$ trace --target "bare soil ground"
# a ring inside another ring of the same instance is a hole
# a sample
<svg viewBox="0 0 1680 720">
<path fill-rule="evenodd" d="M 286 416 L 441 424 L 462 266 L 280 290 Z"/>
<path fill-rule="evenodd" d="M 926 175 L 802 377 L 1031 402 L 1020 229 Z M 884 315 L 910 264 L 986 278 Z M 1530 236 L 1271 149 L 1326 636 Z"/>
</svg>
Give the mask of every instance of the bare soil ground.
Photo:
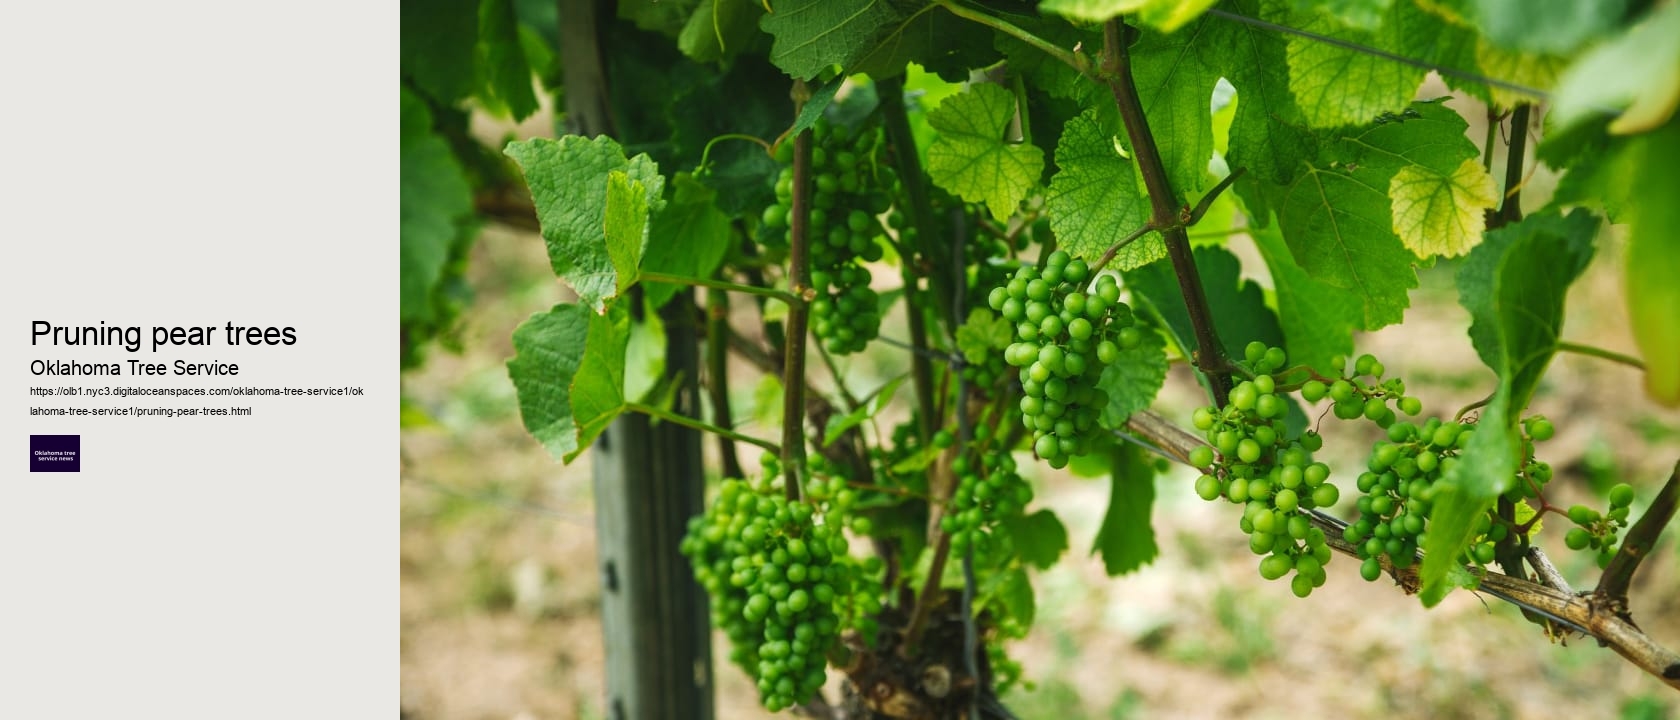
<svg viewBox="0 0 1680 720">
<path fill-rule="evenodd" d="M 1329 584 L 1304 601 L 1261 579 L 1228 507 L 1198 501 L 1184 472 L 1161 478 L 1154 515 L 1161 556 L 1142 572 L 1111 579 L 1087 552 L 1107 501 L 1107 484 L 1045 470 L 1038 471 L 1039 502 L 1056 510 L 1068 527 L 1073 548 L 1060 566 L 1035 578 L 1040 613 L 1030 637 L 1010 648 L 1036 686 L 1005 698 L 1022 718 L 1250 717 L 1255 718 L 1659 718 L 1680 715 L 1680 696 L 1587 639 L 1556 643 L 1497 600 L 1462 591 L 1431 611 L 1386 582 L 1364 583 L 1346 558 L 1331 563 Z M 436 353 L 424 369 L 405 377 L 405 396 L 431 420 L 402 430 L 402 709 L 416 720 L 601 719 L 604 682 L 588 455 L 569 467 L 552 460 L 523 430 L 502 364 L 512 353 L 510 334 L 519 321 L 563 298 L 536 236 L 491 227 L 476 250 L 473 284 L 481 292 L 465 319 L 462 354 Z M 1567 355 L 1554 363 L 1534 409 L 1554 419 L 1560 434 L 1541 449 L 1556 470 L 1554 503 L 1590 499 L 1590 477 L 1624 479 L 1649 496 L 1680 454 L 1680 418 L 1643 400 L 1633 369 Z M 1404 325 L 1359 338 L 1435 412 L 1449 413 L 1483 395 L 1493 379 L 1471 350 L 1447 266 L 1425 271 Z M 1599 258 L 1571 294 L 1565 337 L 1617 350 L 1632 351 L 1621 300 L 1619 240 L 1607 233 Z M 1680 645 L 1680 557 L 1672 529 L 1634 587 L 1635 618 L 1660 641 Z M 750 684 L 723 660 L 718 638 L 718 718 L 763 718 Z M 1598 574 L 1590 559 L 1567 552 L 1557 531 L 1547 548 L 1573 583 L 1589 588 Z M 1169 380 L 1160 408 L 1184 420 L 1198 400 L 1182 367 Z M 1337 468 L 1361 462 L 1368 439 L 1338 432 L 1326 452 Z M 888 358 L 855 369 L 885 375 L 899 361 Z M 1337 476 L 1350 497 L 1351 477 Z"/>
</svg>

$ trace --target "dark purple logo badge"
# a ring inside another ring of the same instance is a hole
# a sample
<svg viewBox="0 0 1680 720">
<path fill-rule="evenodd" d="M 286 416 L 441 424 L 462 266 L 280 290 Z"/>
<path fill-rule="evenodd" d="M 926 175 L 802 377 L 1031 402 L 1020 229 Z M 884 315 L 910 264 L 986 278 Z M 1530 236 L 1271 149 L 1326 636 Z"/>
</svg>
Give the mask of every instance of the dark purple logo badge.
<svg viewBox="0 0 1680 720">
<path fill-rule="evenodd" d="M 80 435 L 30 435 L 30 472 L 80 472 Z"/>
</svg>

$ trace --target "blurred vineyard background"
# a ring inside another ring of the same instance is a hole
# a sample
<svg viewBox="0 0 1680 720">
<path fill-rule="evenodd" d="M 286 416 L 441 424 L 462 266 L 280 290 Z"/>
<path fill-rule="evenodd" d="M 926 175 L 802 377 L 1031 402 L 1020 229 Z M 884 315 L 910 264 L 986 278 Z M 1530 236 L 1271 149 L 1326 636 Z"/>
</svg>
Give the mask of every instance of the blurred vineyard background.
<svg viewBox="0 0 1680 720">
<path fill-rule="evenodd" d="M 1033 686 L 1004 698 L 1021 718 L 1511 718 L 1544 717 L 1654 719 L 1680 716 L 1680 697 L 1590 640 L 1550 641 L 1510 606 L 1463 591 L 1430 612 L 1383 581 L 1365 584 L 1345 557 L 1331 563 L 1328 589 L 1297 601 L 1284 584 L 1261 581 L 1229 507 L 1195 499 L 1189 470 L 1179 467 L 1160 479 L 1154 518 L 1162 555 L 1141 573 L 1110 579 L 1087 553 L 1107 500 L 1108 483 L 1023 462 L 1036 475 L 1039 501 L 1060 515 L 1070 531 L 1070 559 L 1036 578 L 1038 614 L 1030 637 L 1012 647 Z M 404 377 L 405 417 L 402 433 L 402 710 L 411 720 L 603 719 L 604 672 L 589 455 L 568 467 L 555 462 L 523 429 L 505 366 L 516 324 L 566 297 L 533 230 L 493 223 L 484 227 L 471 251 L 468 280 L 475 296 L 460 318 L 458 353 L 438 351 Z M 1579 356 L 1560 355 L 1532 409 L 1553 418 L 1560 432 L 1539 451 L 1558 471 L 1554 503 L 1587 500 L 1622 480 L 1653 493 L 1680 449 L 1680 418 L 1646 402 L 1632 369 Z M 1436 412 L 1450 412 L 1485 395 L 1493 380 L 1463 334 L 1469 317 L 1457 303 L 1450 261 L 1423 271 L 1404 324 L 1359 339 Z M 1571 292 L 1564 337 L 1619 351 L 1633 347 L 1622 303 L 1619 240 L 1608 231 L 1593 266 Z M 1680 642 L 1680 553 L 1672 531 L 1633 589 L 1634 618 L 1659 641 Z M 743 368 L 732 384 L 735 415 L 748 433 L 774 438 L 775 391 Z M 753 687 L 725 661 L 720 636 L 715 641 L 718 718 L 763 718 Z M 904 353 L 879 344 L 842 364 L 853 388 L 871 389 L 908 369 Z M 1157 408 L 1182 421 L 1200 401 L 1184 367 L 1176 367 Z M 1371 438 L 1341 431 L 1329 439 L 1324 457 L 1335 468 L 1358 466 Z M 485 140 L 549 133 L 553 117 L 543 112 L 517 127 L 478 123 L 473 130 Z M 1558 544 L 1547 548 L 1567 576 L 1584 583 L 1596 574 L 1590 559 Z M 1524 200 L 1543 203 L 1546 178 L 1536 178 Z M 1238 255 L 1257 260 L 1246 237 L 1227 240 Z M 886 318 L 882 333 L 902 335 L 902 313 Z M 1269 286 L 1263 263 L 1250 262 L 1255 281 Z M 1473 137 L 1486 131 L 1471 110 Z"/>
</svg>

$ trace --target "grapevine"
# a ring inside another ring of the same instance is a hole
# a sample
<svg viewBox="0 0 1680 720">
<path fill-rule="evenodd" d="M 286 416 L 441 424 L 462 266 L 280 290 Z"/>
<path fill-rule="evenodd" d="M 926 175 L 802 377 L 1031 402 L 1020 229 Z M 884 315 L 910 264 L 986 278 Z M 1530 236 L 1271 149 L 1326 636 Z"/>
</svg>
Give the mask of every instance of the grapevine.
<svg viewBox="0 0 1680 720">
<path fill-rule="evenodd" d="M 1334 553 L 1350 555 L 1367 581 L 1387 575 L 1430 607 L 1462 588 L 1511 601 L 1549 632 L 1587 633 L 1676 688 L 1680 661 L 1633 624 L 1629 581 L 1675 511 L 1677 490 L 1648 494 L 1638 478 L 1584 475 L 1555 445 L 1570 384 L 1547 372 L 1560 352 L 1636 371 L 1650 403 L 1680 402 L 1667 199 L 1680 128 L 1660 102 L 1617 116 L 1628 99 L 1583 91 L 1605 61 L 1680 25 L 1672 2 L 1617 9 L 1565 41 L 1543 12 L 1510 26 L 1420 0 L 1400 0 L 1369 17 L 1341 8 L 1225 2 L 1112 14 L 1107 3 L 1043 2 L 1012 9 L 939 0 L 926 5 L 803 2 L 624 13 L 640 35 L 677 38 L 671 96 L 644 114 L 567 87 L 567 120 L 620 112 L 627 140 L 580 135 L 512 143 L 505 154 L 525 173 L 552 269 L 578 296 L 520 326 L 509 367 L 527 429 L 558 457 L 571 462 L 622 412 L 715 434 L 730 477 L 742 442 L 769 450 L 762 480 L 725 479 L 681 543 L 737 663 L 756 684 L 765 708 L 823 714 L 825 678 L 844 675 L 841 715 L 935 718 L 999 715 L 999 689 L 1031 681 L 1006 650 L 1033 625 L 1035 575 L 1084 545 L 1116 576 L 1158 560 L 1159 491 L 1227 502 L 1262 577 L 1304 599 L 1328 585 Z M 1423 412 L 1445 373 L 1406 367 L 1412 387 L 1358 340 L 1428 306 L 1450 284 L 1469 320 L 1430 342 L 1461 345 L 1491 371 L 1458 415 Z M 1625 261 L 1634 352 L 1589 346 L 1567 293 L 1598 256 Z M 1049 508 L 1027 508 L 1047 491 L 1040 473 L 1069 467 L 1080 476 L 1107 476 L 1109 504 L 1094 538 L 1075 536 Z M 1605 568 L 1599 589 L 1576 593 L 1542 551 L 1556 542 Z M 696 307 L 676 285 L 708 288 L 705 371 L 684 363 Z M 1415 99 L 1425 68 L 1449 78 L 1454 102 Z M 1157 482 L 1162 456 L 1195 468 L 1190 488 Z M 1554 197 L 1523 193 L 1536 164 L 1563 171 L 1542 184 Z M 580 57 L 636 69 L 614 44 Z M 665 333 L 667 354 L 649 353 L 648 333 Z M 1360 466 L 1336 459 L 1349 438 Z M 416 106 L 448 105 L 458 92 Z"/>
</svg>

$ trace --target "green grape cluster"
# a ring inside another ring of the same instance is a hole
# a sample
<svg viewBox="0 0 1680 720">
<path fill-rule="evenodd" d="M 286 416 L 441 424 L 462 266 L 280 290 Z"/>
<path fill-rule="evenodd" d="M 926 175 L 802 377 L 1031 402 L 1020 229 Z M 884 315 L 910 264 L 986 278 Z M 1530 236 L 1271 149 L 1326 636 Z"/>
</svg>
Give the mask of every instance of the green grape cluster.
<svg viewBox="0 0 1680 720">
<path fill-rule="evenodd" d="M 1602 568 L 1607 566 L 1616 553 L 1618 533 L 1627 527 L 1631 504 L 1634 498 L 1633 488 L 1628 483 L 1617 483 L 1608 493 L 1609 509 L 1602 513 L 1588 506 L 1577 504 L 1568 509 L 1567 516 L 1576 526 L 1569 529 L 1565 536 L 1565 543 L 1570 549 L 1578 551 L 1591 550 L 1597 552 L 1597 564 Z"/>
<path fill-rule="evenodd" d="M 1387 439 L 1374 444 L 1366 468 L 1357 481 L 1359 518 L 1344 530 L 1344 540 L 1355 546 L 1357 556 L 1362 559 L 1361 576 L 1373 581 L 1382 575 L 1384 556 L 1396 569 L 1405 569 L 1415 562 L 1418 549 L 1425 544 L 1436 484 L 1451 471 L 1477 431 L 1475 422 L 1429 419 L 1422 423 L 1396 422 L 1387 427 Z M 1467 564 L 1486 565 L 1495 561 L 1498 543 L 1505 541 L 1518 526 L 1526 528 L 1535 513 L 1525 500 L 1536 499 L 1553 475 L 1550 465 L 1533 457 L 1535 444 L 1550 439 L 1555 430 L 1544 417 L 1536 416 L 1523 420 L 1522 449 L 1524 459 L 1503 499 L 1509 502 L 1515 512 L 1509 521 L 1500 518 L 1496 508 L 1477 518 L 1474 536 L 1459 560 Z M 1601 518 L 1583 505 L 1578 513 L 1596 531 L 1608 530 L 1610 543 L 1614 536 L 1613 524 L 1595 525 Z"/>
<path fill-rule="evenodd" d="M 1301 386 L 1301 398 L 1310 403 L 1316 403 L 1327 397 L 1333 402 L 1332 411 L 1338 419 L 1351 420 L 1363 417 L 1386 429 L 1397 420 L 1395 409 L 1408 416 L 1417 416 L 1423 406 L 1418 398 L 1405 395 L 1405 383 L 1397 377 L 1383 381 L 1385 366 L 1373 356 L 1365 353 L 1355 361 L 1353 372 L 1346 377 L 1326 380 L 1317 378 L 1309 380 Z M 1335 361 L 1335 365 L 1342 365 L 1344 361 Z"/>
<path fill-rule="evenodd" d="M 713 624 L 725 631 L 732 644 L 730 659 L 756 679 L 764 706 L 774 713 L 809 699 L 826 680 L 827 653 L 835 644 L 848 616 L 877 614 L 880 602 L 860 586 L 865 571 L 848 553 L 848 543 L 836 522 L 845 509 L 833 504 L 821 523 L 816 504 L 788 500 L 766 482 L 756 489 L 742 480 L 726 480 L 705 514 L 692 519 L 679 549 L 691 561 L 697 580 L 712 597 Z"/>
<path fill-rule="evenodd" d="M 830 353 L 841 355 L 857 352 L 878 335 L 880 319 L 878 294 L 870 287 L 872 275 L 865 263 L 882 260 L 884 229 L 877 216 L 888 210 L 897 181 L 893 169 L 879 161 L 884 142 L 882 129 L 876 124 L 857 131 L 820 119 L 813 127 L 811 207 L 808 226 L 808 246 L 812 285 L 817 294 L 810 307 L 812 331 Z M 777 203 L 765 209 L 762 219 L 772 246 L 786 247 L 793 192 L 792 167 L 784 167 L 775 186 Z M 791 163 L 791 141 L 782 145 L 786 163 Z"/>
<path fill-rule="evenodd" d="M 1204 470 L 1194 486 L 1198 495 L 1209 502 L 1222 497 L 1245 508 L 1238 526 L 1250 537 L 1250 550 L 1262 557 L 1258 569 L 1264 579 L 1277 580 L 1293 572 L 1291 591 L 1304 598 L 1328 579 L 1324 568 L 1332 553 L 1323 531 L 1311 524 L 1310 509 L 1333 506 L 1339 498 L 1338 487 L 1329 482 L 1330 468 L 1311 456 L 1322 447 L 1322 438 L 1310 431 L 1294 438 L 1288 437 L 1284 419 L 1289 407 L 1270 373 L 1284 369 L 1286 357 L 1281 348 L 1268 348 L 1257 342 L 1245 349 L 1249 364 L 1256 374 L 1253 380 L 1241 381 L 1230 391 L 1226 408 L 1207 407 L 1196 410 L 1191 421 L 1212 446 L 1198 445 L 1190 454 L 1191 465 Z"/>
<path fill-rule="evenodd" d="M 1357 501 L 1358 519 L 1344 528 L 1344 540 L 1355 546 L 1357 556 L 1361 558 L 1361 576 L 1374 582 L 1383 571 L 1381 560 L 1385 555 L 1393 566 L 1401 570 L 1413 565 L 1431 512 L 1435 483 L 1459 463 L 1458 457 L 1475 433 L 1474 425 L 1431 418 L 1422 424 L 1396 422 L 1387 427 L 1387 439 L 1374 444 L 1367 462 L 1367 470 L 1358 477 L 1356 487 L 1362 494 Z M 1478 518 L 1477 534 L 1480 539 L 1466 550 L 1467 559 L 1484 564 L 1494 561 L 1495 544 L 1504 539 L 1509 531 L 1504 524 L 1495 522 L 1492 515 Z"/>
<path fill-rule="evenodd" d="M 992 432 L 986 424 L 979 424 L 973 430 L 974 436 L 967 447 L 968 452 L 957 457 L 952 463 L 952 471 L 958 481 L 949 510 L 941 519 L 941 527 L 951 538 L 952 552 L 965 553 L 972 547 L 977 558 L 983 556 L 998 545 L 993 535 L 1000 520 L 1020 514 L 1033 497 L 1031 486 L 1018 474 L 1016 462 L 1008 450 L 992 440 Z M 936 447 L 950 447 L 954 439 L 948 430 L 942 430 L 933 437 Z"/>
<path fill-rule="evenodd" d="M 1121 351 L 1137 346 L 1142 339 L 1129 306 L 1119 301 L 1119 286 L 1112 275 L 1102 275 L 1087 289 L 1092 273 L 1086 263 L 1059 250 L 1047 256 L 1044 269 L 1028 266 L 1018 269 L 1004 285 L 991 290 L 987 300 L 991 308 L 1016 325 L 1015 340 L 1002 354 L 1006 363 L 1017 368 L 1024 395 L 1019 403 L 1024 426 L 1033 433 L 1033 451 L 1055 468 L 1064 467 L 1071 457 L 1087 452 L 1087 440 L 1109 398 L 1097 385 L 1103 367 L 1117 360 Z"/>
</svg>

